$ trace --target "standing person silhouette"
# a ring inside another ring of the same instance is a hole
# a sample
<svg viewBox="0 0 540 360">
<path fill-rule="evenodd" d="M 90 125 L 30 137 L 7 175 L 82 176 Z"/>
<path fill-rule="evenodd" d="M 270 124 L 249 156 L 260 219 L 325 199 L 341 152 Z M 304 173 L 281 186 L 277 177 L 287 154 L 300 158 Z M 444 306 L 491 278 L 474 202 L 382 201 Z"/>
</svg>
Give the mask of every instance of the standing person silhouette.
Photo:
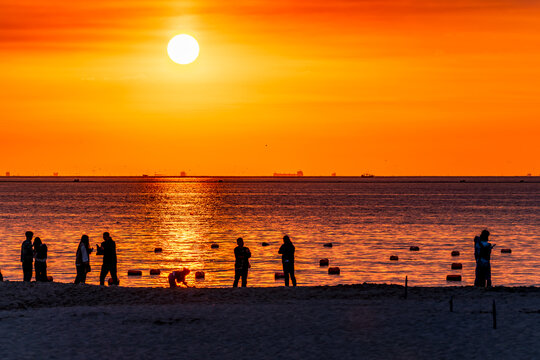
<svg viewBox="0 0 540 360">
<path fill-rule="evenodd" d="M 247 282 L 248 270 L 250 266 L 249 259 L 251 256 L 250 249 L 244 246 L 244 242 L 242 238 L 237 238 L 237 246 L 234 250 L 235 258 L 235 277 L 233 287 L 238 287 L 238 283 L 241 276 L 242 280 L 242 287 L 247 287 Z"/>
<path fill-rule="evenodd" d="M 26 239 L 22 242 L 21 249 L 21 260 L 23 272 L 23 278 L 25 282 L 30 282 L 32 278 L 33 268 L 33 256 L 34 256 L 33 252 L 32 239 L 34 235 L 32 231 L 28 231 L 25 233 Z"/>
<path fill-rule="evenodd" d="M 491 252 L 494 246 L 496 246 L 488 242 L 490 233 L 488 230 L 483 230 L 480 235 L 476 245 L 475 246 L 475 258 L 477 254 L 477 269 L 476 273 L 475 286 L 482 287 L 492 287 L 491 276 L 491 269 L 490 258 Z"/>
<path fill-rule="evenodd" d="M 104 232 L 103 237 L 104 241 L 102 242 L 101 246 L 97 245 L 97 255 L 103 255 L 103 263 L 101 268 L 100 277 L 100 285 L 104 285 L 106 276 L 110 272 L 112 280 L 112 284 L 117 285 L 119 284 L 117 273 L 117 264 L 116 245 L 108 232 Z"/>
<path fill-rule="evenodd" d="M 89 237 L 86 235 L 82 235 L 81 240 L 78 246 L 76 254 L 76 267 L 77 273 L 75 281 L 75 285 L 80 283 L 85 284 L 86 280 L 87 273 L 91 271 L 90 262 L 90 253 L 94 250 L 90 248 L 89 241 Z"/>
<path fill-rule="evenodd" d="M 283 243 L 277 253 L 282 254 L 283 271 L 284 273 L 285 286 L 289 286 L 289 276 L 291 280 L 294 287 L 296 285 L 296 279 L 294 273 L 294 258 L 295 248 L 290 239 L 286 234 L 283 238 Z"/>
<path fill-rule="evenodd" d="M 47 271 L 47 245 L 43 243 L 39 237 L 35 237 L 33 245 L 35 262 L 34 264 L 35 270 L 35 277 L 36 281 L 44 282 L 48 282 Z"/>
</svg>

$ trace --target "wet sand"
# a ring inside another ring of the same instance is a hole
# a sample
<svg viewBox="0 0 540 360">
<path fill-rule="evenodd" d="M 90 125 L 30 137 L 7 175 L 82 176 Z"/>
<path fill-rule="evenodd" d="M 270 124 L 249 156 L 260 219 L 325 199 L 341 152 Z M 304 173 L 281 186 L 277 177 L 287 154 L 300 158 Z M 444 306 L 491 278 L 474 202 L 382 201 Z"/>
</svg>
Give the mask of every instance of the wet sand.
<svg viewBox="0 0 540 360">
<path fill-rule="evenodd" d="M 456 358 L 529 359 L 538 357 L 540 345 L 540 287 L 509 288 L 499 287 L 488 290 L 464 287 L 425 288 L 417 287 L 409 288 L 408 297 L 404 299 L 404 287 L 395 285 L 357 285 L 324 287 L 219 289 L 215 288 L 185 289 L 106 287 L 52 283 L 36 283 L 0 282 L 0 359 L 42 358 L 63 359 L 103 358 L 108 359 L 155 359 L 159 358 L 194 359 L 434 359 Z M 497 306 L 497 329 L 492 329 L 492 300 Z M 450 313 L 449 300 L 453 295 L 454 311 Z"/>
</svg>

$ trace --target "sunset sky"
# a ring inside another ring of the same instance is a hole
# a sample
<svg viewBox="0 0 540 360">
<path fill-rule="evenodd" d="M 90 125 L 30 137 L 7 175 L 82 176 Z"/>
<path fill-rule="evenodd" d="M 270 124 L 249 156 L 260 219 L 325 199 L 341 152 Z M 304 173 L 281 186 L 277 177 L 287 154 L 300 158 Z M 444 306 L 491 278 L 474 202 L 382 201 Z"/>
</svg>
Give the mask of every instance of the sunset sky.
<svg viewBox="0 0 540 360">
<path fill-rule="evenodd" d="M 24 175 L 133 175 L 161 173 L 174 175 L 184 171 L 193 175 L 262 175 L 303 170 L 305 175 L 357 175 L 367 172 L 384 175 L 540 175 L 540 2 L 511 0 L 369 0 L 227 1 L 138 0 L 130 1 L 0 0 L 0 125 L 0 172 Z M 200 57 L 190 65 L 178 65 L 167 57 L 167 43 L 175 35 L 185 33 L 194 36 L 200 44 Z"/>
</svg>

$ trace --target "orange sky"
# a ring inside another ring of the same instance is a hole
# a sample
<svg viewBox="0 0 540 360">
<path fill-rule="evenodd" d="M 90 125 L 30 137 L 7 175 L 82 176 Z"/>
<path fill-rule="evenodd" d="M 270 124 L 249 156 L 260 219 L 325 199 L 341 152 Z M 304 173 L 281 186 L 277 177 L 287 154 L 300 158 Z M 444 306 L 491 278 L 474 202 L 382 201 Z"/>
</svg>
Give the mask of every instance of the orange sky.
<svg viewBox="0 0 540 360">
<path fill-rule="evenodd" d="M 195 175 L 265 175 L 302 169 L 306 175 L 355 175 L 367 172 L 386 175 L 540 175 L 540 6 L 531 1 L 501 0 L 431 0 L 421 1 L 375 0 L 300 1 L 267 0 L 225 2 L 220 0 L 148 0 L 126 1 L 0 0 L 0 108 L 0 172 L 31 175 L 70 174 L 105 175 L 178 174 L 183 170 Z M 201 51 L 196 63 L 178 66 L 167 57 L 166 46 L 172 35 L 188 33 L 198 39 Z"/>
</svg>

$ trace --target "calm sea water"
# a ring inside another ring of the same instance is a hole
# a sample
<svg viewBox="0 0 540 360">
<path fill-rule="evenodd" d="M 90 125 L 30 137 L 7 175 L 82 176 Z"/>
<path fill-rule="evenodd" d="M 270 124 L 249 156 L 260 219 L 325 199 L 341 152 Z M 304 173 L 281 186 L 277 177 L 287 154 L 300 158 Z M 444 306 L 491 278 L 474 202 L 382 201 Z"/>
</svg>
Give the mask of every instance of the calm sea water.
<svg viewBox="0 0 540 360">
<path fill-rule="evenodd" d="M 283 235 L 288 233 L 296 247 L 296 264 L 298 285 L 326 285 L 369 282 L 402 284 L 406 275 L 411 285 L 445 286 L 447 274 L 463 274 L 463 285 L 472 285 L 474 277 L 473 237 L 486 227 L 492 232 L 491 241 L 497 245 L 491 258 L 494 285 L 540 285 L 540 178 L 337 178 L 326 178 L 212 178 L 81 178 L 79 183 L 70 178 L 0 178 L 0 267 L 6 280 L 22 280 L 19 258 L 21 243 L 27 230 L 33 230 L 49 247 L 48 273 L 57 281 L 72 282 L 75 277 L 75 253 L 81 234 L 89 234 L 93 248 L 100 241 L 102 232 L 109 231 L 117 243 L 121 286 L 166 286 L 166 277 L 171 270 L 188 266 L 192 271 L 187 280 L 200 288 L 230 286 L 233 279 L 233 250 L 237 237 L 243 237 L 253 256 L 248 286 L 278 286 L 283 282 L 274 280 L 274 273 L 282 270 L 280 257 L 277 253 Z M 97 284 L 101 258 L 92 253 L 88 283 Z M 330 275 L 318 265 L 321 258 L 328 258 L 331 266 L 340 266 L 342 275 Z M 143 277 L 127 277 L 127 269 L 142 269 Z M 206 273 L 205 281 L 194 280 L 194 272 L 200 270 Z M 161 276 L 149 276 L 149 269 L 162 269 Z M 463 263 L 463 270 L 450 270 L 453 262 Z M 500 248 L 512 248 L 512 254 L 501 254 Z M 420 252 L 408 251 L 411 245 L 420 246 Z M 462 256 L 452 257 L 451 250 L 459 250 Z M 154 253 L 154 247 L 163 247 L 163 254 Z M 399 261 L 389 261 L 391 255 L 399 255 Z M 322 247 L 327 241 L 335 245 L 331 248 Z M 211 249 L 212 242 L 220 245 L 219 249 Z M 270 243 L 268 247 L 261 247 L 262 241 Z"/>
</svg>

